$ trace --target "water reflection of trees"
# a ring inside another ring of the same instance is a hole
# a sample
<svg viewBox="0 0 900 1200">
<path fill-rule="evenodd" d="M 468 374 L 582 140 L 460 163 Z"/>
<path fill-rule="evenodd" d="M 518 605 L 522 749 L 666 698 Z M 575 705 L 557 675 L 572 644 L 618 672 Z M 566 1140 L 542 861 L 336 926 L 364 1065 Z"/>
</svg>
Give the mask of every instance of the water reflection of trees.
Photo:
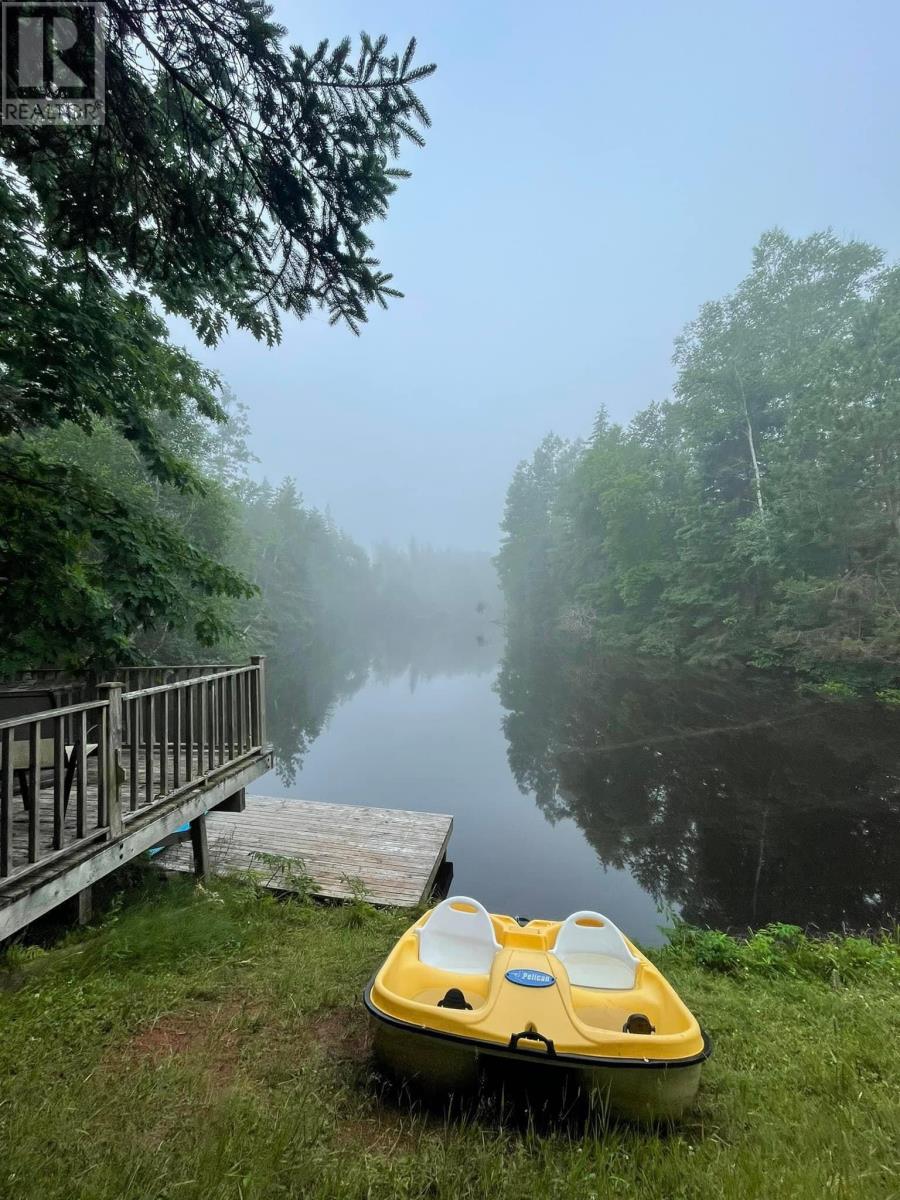
<svg viewBox="0 0 900 1200">
<path fill-rule="evenodd" d="M 383 623 L 379 628 L 361 627 L 348 633 L 335 645 L 321 640 L 296 652 L 289 647 L 275 648 L 267 662 L 268 734 L 275 751 L 277 773 L 285 783 L 293 782 L 309 747 L 327 725 L 335 709 L 359 691 L 371 677 L 382 683 L 407 674 L 412 691 L 420 680 L 463 674 L 482 674 L 496 669 L 503 634 L 489 613 L 479 614 L 473 612 L 472 617 L 440 625 L 412 622 L 405 630 L 394 624 Z"/>
<path fill-rule="evenodd" d="M 273 537 L 264 520 L 259 534 L 266 551 L 257 574 L 266 602 L 257 644 L 268 646 L 268 726 L 276 757 L 276 769 L 285 783 L 292 783 L 310 744 L 324 730 L 334 709 L 357 692 L 371 675 L 381 682 L 407 673 L 412 690 L 421 678 L 494 670 L 500 653 L 502 601 L 490 556 L 486 553 L 434 548 L 412 542 L 403 551 L 383 544 L 369 557 L 336 529 L 330 519 L 300 505 L 292 486 L 285 485 L 267 508 L 288 524 Z"/>
<path fill-rule="evenodd" d="M 495 669 L 502 645 L 502 632 L 499 626 L 483 615 L 473 613 L 472 618 L 464 622 L 451 622 L 437 627 L 421 622 L 411 623 L 406 629 L 394 626 L 381 629 L 373 640 L 370 669 L 374 678 L 382 682 L 408 673 L 411 691 L 421 680 L 465 674 L 482 675 Z"/>
<path fill-rule="evenodd" d="M 303 653 L 294 655 L 282 649 L 270 654 L 267 664 L 267 732 L 274 749 L 276 771 L 283 782 L 292 784 L 310 745 L 322 731 L 336 706 L 356 693 L 366 681 L 369 667 L 368 658 L 355 646 L 349 645 L 340 650 L 324 646 L 306 648 Z"/>
<path fill-rule="evenodd" d="M 556 646 L 512 643 L 498 676 L 511 768 L 522 790 L 532 795 L 551 819 L 569 815 L 576 821 L 604 864 L 628 869 L 659 903 L 679 908 L 685 919 L 700 925 L 741 928 L 780 919 L 823 928 L 858 927 L 882 923 L 900 910 L 900 717 L 870 704 L 843 704 L 799 697 L 794 689 L 767 680 L 695 673 L 668 666 L 574 655 Z"/>
</svg>

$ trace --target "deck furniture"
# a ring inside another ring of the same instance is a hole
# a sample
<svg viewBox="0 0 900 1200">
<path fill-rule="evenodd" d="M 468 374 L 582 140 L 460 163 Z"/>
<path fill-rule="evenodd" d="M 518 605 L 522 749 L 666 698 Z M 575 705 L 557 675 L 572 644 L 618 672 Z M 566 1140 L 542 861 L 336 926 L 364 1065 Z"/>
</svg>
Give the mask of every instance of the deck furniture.
<svg viewBox="0 0 900 1200">
<path fill-rule="evenodd" d="M 18 786 L 25 810 L 30 811 L 32 800 L 29 778 L 31 763 L 31 748 L 29 742 L 22 740 L 17 740 L 12 743 L 13 776 Z M 78 743 L 65 744 L 64 813 L 67 811 L 78 760 Z M 39 740 L 41 771 L 52 771 L 55 745 L 53 738 L 43 738 Z M 99 742 L 86 742 L 84 748 L 85 759 L 97 753 Z M 36 785 L 40 790 L 40 779 Z"/>
</svg>

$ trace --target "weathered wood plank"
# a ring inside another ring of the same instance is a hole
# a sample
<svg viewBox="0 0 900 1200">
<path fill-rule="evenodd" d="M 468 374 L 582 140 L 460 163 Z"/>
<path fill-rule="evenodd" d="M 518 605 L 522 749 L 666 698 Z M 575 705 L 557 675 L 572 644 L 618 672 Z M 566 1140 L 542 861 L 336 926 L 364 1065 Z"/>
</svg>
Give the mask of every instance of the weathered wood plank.
<svg viewBox="0 0 900 1200">
<path fill-rule="evenodd" d="M 153 798 L 154 792 L 154 774 L 156 751 L 155 741 L 156 737 L 154 703 L 155 697 L 152 693 L 144 697 L 143 721 L 144 731 L 144 775 L 145 787 L 143 791 L 145 802 Z"/>
<path fill-rule="evenodd" d="M 123 856 L 139 852 L 144 839 L 170 833 L 169 820 L 176 811 L 191 820 L 237 793 L 271 766 L 270 749 L 254 744 L 251 705 L 253 689 L 261 687 L 263 659 L 230 669 L 222 682 L 201 667 L 183 669 L 181 680 L 164 682 L 160 668 L 138 669 L 133 675 L 139 690 L 123 696 L 119 680 L 96 685 L 101 698 L 4 720 L 0 736 L 0 939 L 73 894 L 124 861 Z M 242 738 L 224 745 L 225 715 L 217 702 L 227 696 L 239 707 L 229 718 L 240 723 Z M 126 789 L 130 812 L 121 813 L 120 788 Z M 169 790 L 169 742 L 176 790 Z M 170 717 L 174 707 L 175 729 L 170 734 Z"/>
<path fill-rule="evenodd" d="M 208 719 L 207 738 L 207 754 L 206 767 L 207 771 L 212 771 L 216 765 L 216 685 L 214 681 L 205 685 L 207 696 Z"/>
<path fill-rule="evenodd" d="M 197 688 L 198 708 L 197 753 L 196 769 L 198 776 L 202 776 L 206 773 L 205 758 L 205 741 L 207 733 L 207 692 L 205 684 L 200 683 Z"/>
<path fill-rule="evenodd" d="M 223 677 L 216 680 L 216 687 L 218 722 L 218 764 L 222 765 L 226 758 L 225 741 L 225 697 L 226 681 Z"/>
<path fill-rule="evenodd" d="M 13 795 L 14 783 L 12 753 L 13 729 L 6 728 L 0 734 L 0 754 L 2 758 L 0 782 L 0 877 L 7 875 L 11 872 L 13 863 Z"/>
<path fill-rule="evenodd" d="M 169 692 L 163 692 L 160 699 L 161 707 L 161 724 L 159 751 L 160 785 L 160 793 L 164 795 L 168 790 L 168 751 L 169 729 Z"/>
<path fill-rule="evenodd" d="M 429 894 L 446 851 L 452 829 L 451 815 L 328 804 L 248 795 L 244 813 L 210 812 L 206 820 L 212 873 L 227 874 L 253 871 L 274 890 L 289 890 L 282 879 L 272 879 L 273 870 L 253 857 L 261 852 L 301 861 L 323 898 L 345 899 L 353 893 L 346 879 L 360 879 L 372 903 L 395 906 L 414 906 Z M 194 869 L 190 847 L 177 844 L 158 856 L 157 863 L 167 869 L 186 872 Z"/>
<path fill-rule="evenodd" d="M 192 686 L 184 689 L 185 693 L 185 780 L 189 782 L 194 778 L 194 745 L 193 741 L 194 731 L 194 690 Z"/>
<path fill-rule="evenodd" d="M 130 740 L 129 795 L 129 805 L 132 812 L 137 811 L 139 800 L 139 780 L 140 764 L 139 753 L 140 731 L 140 699 L 134 699 L 129 702 L 129 720 L 128 729 Z"/>
<path fill-rule="evenodd" d="M 234 752 L 236 729 L 236 691 L 235 676 L 231 675 L 227 677 L 227 686 L 229 690 L 227 709 L 227 735 L 228 753 L 230 757 Z"/>
<path fill-rule="evenodd" d="M 184 720 L 183 703 L 184 690 L 180 689 L 175 692 L 175 711 L 174 740 L 173 751 L 173 785 L 176 789 L 181 786 L 182 775 L 181 762 L 181 750 L 183 738 L 183 724 Z"/>
<path fill-rule="evenodd" d="M 64 718 L 55 717 L 53 721 L 54 737 L 53 760 L 53 849 L 61 849 L 64 844 L 65 833 L 64 810 L 65 746 L 63 724 Z"/>
<path fill-rule="evenodd" d="M 244 677 L 238 673 L 235 677 L 236 696 L 235 703 L 236 737 L 238 754 L 244 751 L 243 702 L 243 691 Z"/>
<path fill-rule="evenodd" d="M 76 800 L 75 833 L 76 839 L 82 839 L 86 833 L 87 778 L 86 755 L 87 729 L 87 714 L 83 712 L 79 715 L 77 728 L 78 732 L 76 747 Z"/>
<path fill-rule="evenodd" d="M 55 772 L 46 769 L 36 790 L 37 806 L 25 804 L 29 794 L 27 783 L 22 795 L 12 777 L 14 768 L 18 772 L 16 746 L 22 746 L 22 773 L 27 769 L 31 754 L 30 742 L 15 742 L 11 730 L 3 731 L 10 743 L 8 802 L 0 805 L 0 852 L 5 852 L 0 882 L 34 869 L 34 865 L 58 859 L 61 852 L 85 839 L 93 839 L 98 829 L 113 839 L 123 833 L 123 824 L 116 829 L 103 822 L 101 795 L 102 780 L 100 746 L 93 754 L 84 729 L 86 718 L 84 713 L 76 715 L 76 733 L 81 733 L 72 749 L 72 781 L 64 784 L 61 807 Z M 164 798 L 158 794 L 152 804 L 148 798 L 144 750 L 142 746 L 134 782 L 139 803 L 136 809 L 123 814 L 125 826 L 141 818 Z M 258 755 L 253 755 L 215 768 L 214 776 L 194 779 L 193 787 L 227 783 Z M 51 767 L 54 738 L 46 739 L 46 767 Z M 123 785 L 127 794 L 131 789 L 132 778 L 130 768 L 126 766 Z M 159 754 L 157 750 L 152 775 L 155 782 L 159 777 Z M 241 789 L 234 782 L 224 793 L 223 800 Z M 5 770 L 0 763 L 0 794 Z M 36 857 L 30 857 L 36 842 Z M 0 886 L 0 907 L 3 900 Z"/>
<path fill-rule="evenodd" d="M 27 773 L 27 786 L 29 797 L 28 848 L 28 861 L 32 864 L 38 857 L 41 824 L 40 819 L 41 806 L 40 799 L 41 769 L 41 755 L 40 722 L 36 722 L 29 727 L 29 765 Z"/>
<path fill-rule="evenodd" d="M 110 762 L 114 762 L 109 756 L 109 707 L 107 703 L 107 707 L 100 710 L 100 728 L 97 732 L 97 753 L 100 758 L 97 769 L 97 828 L 101 829 L 109 825 L 109 788 L 116 768 L 110 769 Z"/>
</svg>

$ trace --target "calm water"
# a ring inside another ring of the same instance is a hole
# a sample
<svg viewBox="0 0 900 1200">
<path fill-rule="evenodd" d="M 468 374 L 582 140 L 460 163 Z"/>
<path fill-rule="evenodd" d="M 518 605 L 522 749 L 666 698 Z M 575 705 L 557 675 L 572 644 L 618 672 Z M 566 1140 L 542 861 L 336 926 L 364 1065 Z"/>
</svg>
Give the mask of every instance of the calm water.
<svg viewBox="0 0 900 1200">
<path fill-rule="evenodd" d="M 701 676 L 626 663 L 510 655 L 496 667 L 487 646 L 457 674 L 400 674 L 376 679 L 362 671 L 343 681 L 329 710 L 319 714 L 294 779 L 285 768 L 257 782 L 255 792 L 329 802 L 419 809 L 454 814 L 452 891 L 476 896 L 494 911 L 557 918 L 582 907 L 602 910 L 634 936 L 651 944 L 672 912 L 700 924 L 741 930 L 777 919 L 825 929 L 879 925 L 900 911 L 900 718 L 875 707 L 802 699 L 791 689 L 737 678 Z"/>
</svg>

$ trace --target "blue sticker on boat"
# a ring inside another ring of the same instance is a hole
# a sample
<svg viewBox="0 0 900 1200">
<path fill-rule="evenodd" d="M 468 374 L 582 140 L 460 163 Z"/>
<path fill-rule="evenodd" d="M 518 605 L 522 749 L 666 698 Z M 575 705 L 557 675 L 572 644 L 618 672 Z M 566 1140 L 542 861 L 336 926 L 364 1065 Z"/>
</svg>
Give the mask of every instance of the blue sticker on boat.
<svg viewBox="0 0 900 1200">
<path fill-rule="evenodd" d="M 506 972 L 506 979 L 515 984 L 528 987 L 551 987 L 555 982 L 554 976 L 542 971 L 530 969 L 512 969 Z"/>
</svg>

